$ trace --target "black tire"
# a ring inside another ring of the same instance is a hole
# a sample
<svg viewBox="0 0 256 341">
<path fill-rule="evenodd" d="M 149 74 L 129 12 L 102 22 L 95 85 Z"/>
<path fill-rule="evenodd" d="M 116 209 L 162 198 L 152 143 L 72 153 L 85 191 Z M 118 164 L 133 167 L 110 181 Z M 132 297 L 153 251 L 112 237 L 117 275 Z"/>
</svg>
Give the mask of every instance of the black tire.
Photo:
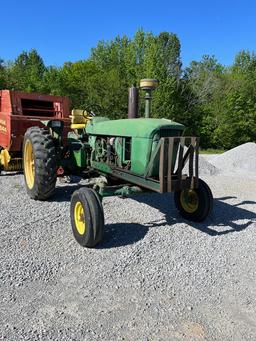
<svg viewBox="0 0 256 341">
<path fill-rule="evenodd" d="M 88 188 L 82 188 L 75 191 L 73 194 L 71 199 L 70 210 L 71 223 L 73 234 L 76 240 L 81 246 L 90 248 L 95 247 L 98 243 L 102 241 L 103 237 L 104 227 L 104 213 L 103 209 L 102 204 L 98 196 L 97 192 L 92 189 Z M 84 230 L 79 229 L 77 225 L 77 220 L 76 205 L 82 205 L 83 212 L 83 216 L 81 218 L 81 223 L 84 223 Z"/>
<path fill-rule="evenodd" d="M 26 132 L 24 136 L 23 147 L 23 164 L 24 176 L 26 188 L 28 194 L 32 199 L 39 200 L 45 200 L 49 198 L 54 194 L 56 183 L 57 175 L 57 171 L 56 152 L 52 136 L 49 134 L 48 130 L 37 127 L 30 127 Z M 31 143 L 32 147 L 33 156 L 34 162 L 34 179 L 33 183 L 29 185 L 27 178 L 29 171 L 25 164 L 26 162 L 26 149 L 25 147 L 27 143 Z"/>
<path fill-rule="evenodd" d="M 182 217 L 188 220 L 196 222 L 202 222 L 208 217 L 212 210 L 213 204 L 213 196 L 211 191 L 209 187 L 203 180 L 199 179 L 198 188 L 192 191 L 196 194 L 197 199 L 196 200 L 195 209 L 189 210 L 183 202 L 182 198 L 189 190 L 178 191 L 174 193 L 174 199 L 175 205 Z"/>
</svg>

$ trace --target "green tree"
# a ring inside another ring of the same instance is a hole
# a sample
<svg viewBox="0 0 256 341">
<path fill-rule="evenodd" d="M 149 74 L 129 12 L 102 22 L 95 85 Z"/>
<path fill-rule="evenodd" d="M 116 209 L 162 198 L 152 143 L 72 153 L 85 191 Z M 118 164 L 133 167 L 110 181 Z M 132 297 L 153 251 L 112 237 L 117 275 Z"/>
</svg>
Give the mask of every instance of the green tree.
<svg viewBox="0 0 256 341">
<path fill-rule="evenodd" d="M 41 91 L 44 93 L 48 93 L 52 95 L 62 95 L 63 93 L 63 88 L 64 88 L 62 76 L 62 68 L 54 67 L 55 66 L 50 66 L 45 69 L 43 76 L 41 87 Z"/>
<path fill-rule="evenodd" d="M 226 74 L 227 84 L 222 109 L 218 126 L 214 134 L 215 142 L 226 148 L 231 148 L 243 143 L 251 141 L 256 141 L 256 58 L 254 54 L 246 51 L 240 51 L 235 58 L 234 64 L 227 70 Z"/>
<path fill-rule="evenodd" d="M 252 52 L 252 53 L 248 51 L 242 50 L 235 56 L 235 60 L 234 63 L 231 68 L 231 71 L 236 74 L 244 74 L 248 75 L 251 73 L 255 73 L 256 67 L 256 57 L 254 52 Z"/>
<path fill-rule="evenodd" d="M 192 61 L 189 66 L 183 71 L 180 54 L 181 46 L 178 38 L 174 33 L 165 32 L 155 35 L 151 32 L 146 32 L 141 29 L 135 33 L 134 37 L 119 36 L 109 41 L 101 41 L 92 49 L 90 58 L 72 63 L 67 61 L 62 67 L 46 66 L 36 50 L 21 53 L 13 62 L 5 63 L 0 59 L 0 88 L 10 88 L 30 92 L 34 91 L 59 95 L 65 95 L 71 98 L 73 107 L 82 108 L 94 111 L 98 115 L 107 116 L 111 118 L 127 117 L 127 90 L 132 84 L 138 86 L 141 78 L 155 78 L 159 80 L 159 85 L 153 95 L 152 116 L 173 119 L 187 126 L 186 133 L 200 135 L 202 147 L 222 147 L 229 148 L 248 141 L 255 141 L 256 121 L 256 55 L 252 52 L 242 50 L 235 57 L 234 63 L 229 67 L 224 67 L 212 56 L 203 56 L 200 61 Z M 140 114 L 144 115 L 144 94 L 141 93 Z"/>
<path fill-rule="evenodd" d="M 29 92 L 40 92 L 42 89 L 42 82 L 46 68 L 42 59 L 34 48 L 29 52 L 22 52 L 16 59 L 10 69 L 10 86 L 15 89 L 24 91 Z"/>
<path fill-rule="evenodd" d="M 196 118 L 194 125 L 196 129 L 197 134 L 200 135 L 201 141 L 201 146 L 205 148 L 212 147 L 216 147 L 214 137 L 214 133 L 219 124 L 221 114 L 223 110 L 223 104 L 225 100 L 225 89 L 226 85 L 225 76 L 225 68 L 220 64 L 218 62 L 214 56 L 203 56 L 201 61 L 192 61 L 190 65 L 185 69 L 184 78 L 185 89 L 184 94 L 186 98 L 187 110 L 189 112 Z"/>
</svg>

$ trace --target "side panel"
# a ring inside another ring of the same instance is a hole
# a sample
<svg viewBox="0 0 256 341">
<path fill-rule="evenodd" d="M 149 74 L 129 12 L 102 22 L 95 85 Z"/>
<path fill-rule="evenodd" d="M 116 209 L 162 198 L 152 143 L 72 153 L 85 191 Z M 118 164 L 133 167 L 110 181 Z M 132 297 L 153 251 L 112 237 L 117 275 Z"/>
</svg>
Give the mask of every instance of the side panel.
<svg viewBox="0 0 256 341">
<path fill-rule="evenodd" d="M 6 148 L 9 149 L 10 145 L 11 134 L 10 125 L 10 114 L 12 110 L 11 103 L 10 95 L 10 91 L 8 90 L 4 90 L 0 91 L 0 147 Z"/>
<path fill-rule="evenodd" d="M 22 148 L 23 138 L 26 131 L 29 127 L 36 126 L 43 128 L 45 128 L 45 125 L 40 121 L 45 121 L 45 117 L 30 117 L 19 115 L 11 115 L 10 118 L 10 126 L 11 136 L 8 137 L 11 141 L 10 145 L 9 150 L 15 152 L 21 152 Z M 70 131 L 70 120 L 68 119 L 60 119 L 65 122 L 64 123 L 64 129 L 63 136 L 64 144 L 66 144 L 67 136 L 68 131 Z"/>
<path fill-rule="evenodd" d="M 42 116 L 52 118 L 68 118 L 70 114 L 70 102 L 68 98 L 63 96 L 55 96 L 43 94 L 31 93 L 27 93 L 16 91 L 9 91 L 9 94 L 12 104 L 8 111 L 12 112 L 14 115 L 35 116 Z M 50 103 L 52 108 L 52 112 L 51 112 L 45 108 L 39 106 L 46 102 Z M 42 114 L 36 115 L 37 112 L 41 112 Z"/>
<path fill-rule="evenodd" d="M 1 92 L 0 90 L 1 104 L 1 108 L 0 110 L 1 112 L 10 113 L 12 112 L 12 107 L 11 102 L 10 91 L 8 90 L 2 90 Z"/>
<path fill-rule="evenodd" d="M 62 118 L 66 118 L 70 120 L 69 116 L 70 114 L 70 101 L 68 97 L 62 97 L 62 99 L 60 103 L 61 103 L 61 106 Z"/>
<path fill-rule="evenodd" d="M 19 115 L 15 116 L 16 115 L 11 115 L 10 119 L 11 127 L 11 142 L 9 150 L 15 152 L 20 152 L 22 151 L 22 147 L 23 139 L 25 133 L 28 128 L 34 126 L 45 127 L 39 120 L 28 118 L 24 116 Z"/>
<path fill-rule="evenodd" d="M 10 148 L 11 133 L 10 120 L 10 113 L 2 112 L 0 112 L 0 147 L 2 147 L 8 149 Z"/>
<path fill-rule="evenodd" d="M 135 173 L 139 175 L 143 175 L 145 172 L 146 167 L 151 153 L 152 140 L 151 139 L 143 138 L 132 138 L 131 157 L 131 172 Z"/>
</svg>

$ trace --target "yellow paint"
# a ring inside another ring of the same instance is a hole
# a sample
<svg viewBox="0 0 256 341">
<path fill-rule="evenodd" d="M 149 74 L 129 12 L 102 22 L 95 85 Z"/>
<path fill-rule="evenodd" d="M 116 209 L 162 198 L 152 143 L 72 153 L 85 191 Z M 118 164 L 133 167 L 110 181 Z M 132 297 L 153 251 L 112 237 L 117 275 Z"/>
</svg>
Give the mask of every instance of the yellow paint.
<svg viewBox="0 0 256 341">
<path fill-rule="evenodd" d="M 152 90 L 156 88 L 158 85 L 158 81 L 154 79 L 143 79 L 141 80 L 140 81 L 140 88 L 151 88 Z"/>
<path fill-rule="evenodd" d="M 11 158 L 11 157 L 7 149 L 3 149 L 0 153 L 0 165 L 2 165 L 4 170 L 7 171 L 18 171 L 22 170 L 22 159 L 20 158 Z"/>
<path fill-rule="evenodd" d="M 25 144 L 24 153 L 24 157 L 23 155 L 24 161 L 24 171 L 26 183 L 29 189 L 32 189 L 34 185 L 35 175 L 35 169 L 34 160 L 33 149 L 32 144 L 30 140 L 27 140 Z"/>
<path fill-rule="evenodd" d="M 189 213 L 194 213 L 198 208 L 199 204 L 199 200 L 198 195 L 196 192 L 196 191 L 189 189 L 191 190 L 183 190 L 180 195 L 180 199 L 181 205 L 184 210 Z"/>
<path fill-rule="evenodd" d="M 79 234 L 82 235 L 85 233 L 86 229 L 86 225 L 84 213 L 84 209 L 82 203 L 79 201 L 78 201 L 75 206 L 74 211 L 74 217 L 76 228 Z"/>
<path fill-rule="evenodd" d="M 84 129 L 86 126 L 86 124 L 71 124 L 71 129 Z"/>
<path fill-rule="evenodd" d="M 0 125 L 6 126 L 6 120 L 0 119 Z"/>
<path fill-rule="evenodd" d="M 89 121 L 91 120 L 91 118 L 87 111 L 78 109 L 73 109 L 70 116 L 71 120 L 71 129 L 84 129 Z"/>
<path fill-rule="evenodd" d="M 3 169 L 7 170 L 8 166 L 9 161 L 10 163 L 11 158 L 9 153 L 7 149 L 3 149 L 2 151 L 1 149 L 0 158 L 0 164 L 5 168 Z"/>
</svg>

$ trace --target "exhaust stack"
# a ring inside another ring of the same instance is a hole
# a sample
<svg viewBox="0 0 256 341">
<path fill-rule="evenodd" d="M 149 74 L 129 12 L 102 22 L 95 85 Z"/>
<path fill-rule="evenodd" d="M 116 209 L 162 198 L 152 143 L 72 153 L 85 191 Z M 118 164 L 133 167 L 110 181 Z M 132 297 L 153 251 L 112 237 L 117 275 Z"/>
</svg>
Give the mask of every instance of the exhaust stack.
<svg viewBox="0 0 256 341">
<path fill-rule="evenodd" d="M 134 86 L 133 85 L 130 89 L 129 87 L 128 107 L 128 118 L 130 119 L 134 118 L 138 118 L 138 88 L 137 88 Z"/>
</svg>

